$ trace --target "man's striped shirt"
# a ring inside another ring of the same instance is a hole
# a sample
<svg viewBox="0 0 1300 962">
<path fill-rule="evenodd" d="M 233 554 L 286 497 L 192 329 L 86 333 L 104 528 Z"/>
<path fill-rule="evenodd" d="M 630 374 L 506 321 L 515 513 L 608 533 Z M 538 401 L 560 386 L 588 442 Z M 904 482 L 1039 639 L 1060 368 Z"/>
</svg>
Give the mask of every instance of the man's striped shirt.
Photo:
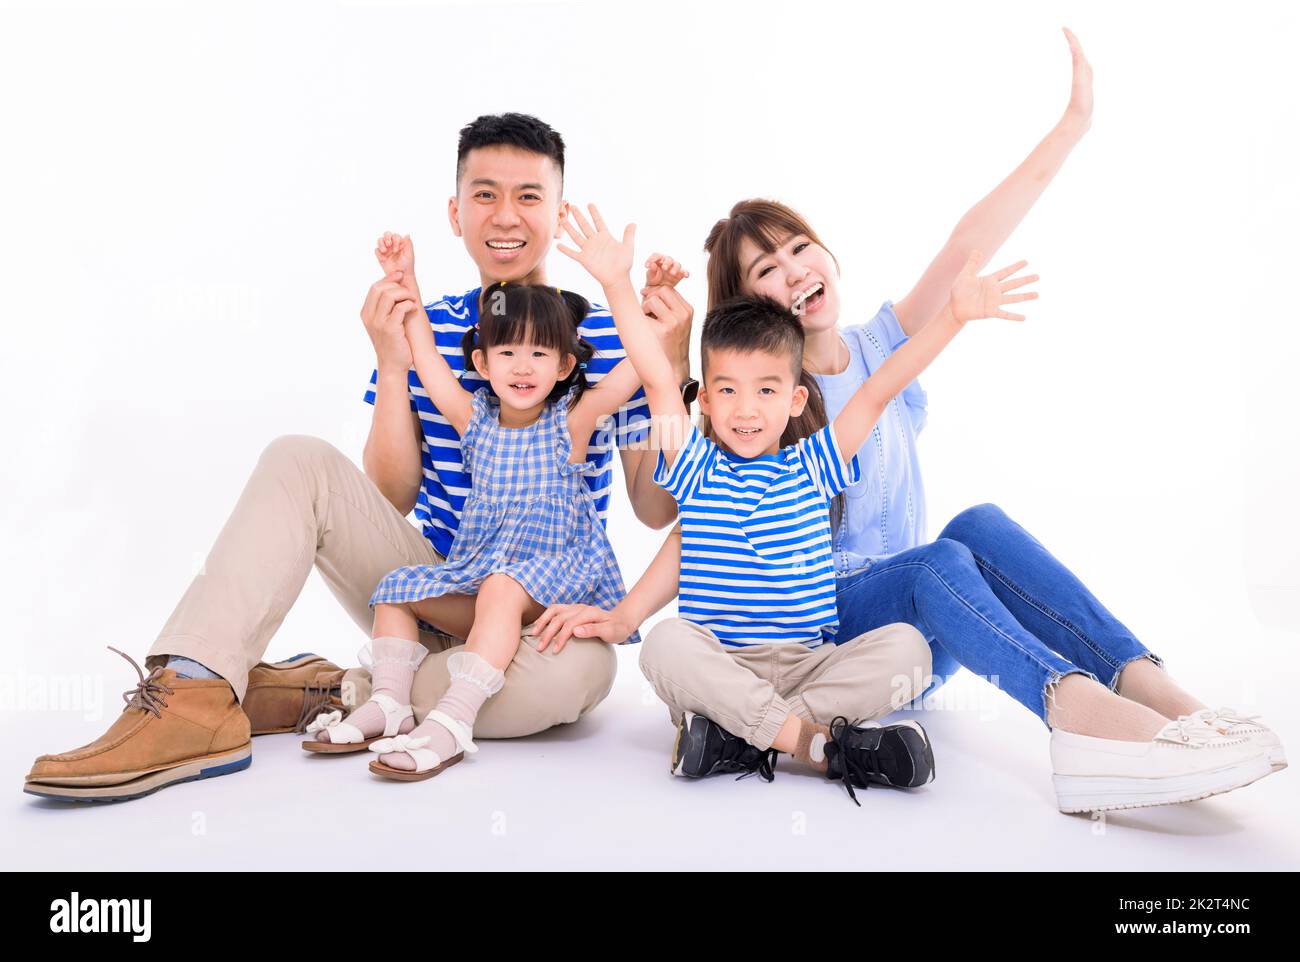
<svg viewBox="0 0 1300 962">
<path fill-rule="evenodd" d="M 730 455 L 693 426 L 670 468 L 660 452 L 654 479 L 674 496 L 680 507 L 682 534 L 679 616 L 711 630 L 724 645 L 739 647 L 758 644 L 803 644 L 813 648 L 834 639 L 838 625 L 829 507 L 831 498 L 861 477 L 857 456 L 845 464 L 840 455 L 831 424 L 773 455 L 745 459 Z"/>
<path fill-rule="evenodd" d="M 471 483 L 462 461 L 459 435 L 432 403 L 413 368 L 408 373 L 408 392 L 411 410 L 419 413 L 424 436 L 421 446 L 423 481 L 414 510 L 423 532 L 441 556 L 446 557 L 459 524 L 462 507 Z M 587 457 L 596 463 L 596 470 L 584 478 L 592 493 L 601 521 L 606 519 L 613 476 L 612 457 L 614 446 L 623 447 L 646 439 L 649 413 L 643 390 L 639 388 L 606 428 L 593 433 Z M 447 296 L 425 307 L 439 350 L 468 393 L 490 384 L 471 367 L 466 371 L 462 346 L 463 334 L 478 321 L 479 287 L 462 295 Z M 610 310 L 595 304 L 578 328 L 579 335 L 594 345 L 595 354 L 586 367 L 589 383 L 596 384 L 625 357 Z M 373 371 L 363 400 L 374 405 L 378 370 Z"/>
</svg>

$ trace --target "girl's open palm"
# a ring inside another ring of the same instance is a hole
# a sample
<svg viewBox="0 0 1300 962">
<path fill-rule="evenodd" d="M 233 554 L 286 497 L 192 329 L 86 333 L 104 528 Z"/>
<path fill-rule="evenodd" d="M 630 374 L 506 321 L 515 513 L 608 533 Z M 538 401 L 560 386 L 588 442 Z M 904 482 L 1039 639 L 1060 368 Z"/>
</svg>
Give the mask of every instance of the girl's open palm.
<svg viewBox="0 0 1300 962">
<path fill-rule="evenodd" d="M 1002 309 L 1004 305 L 1038 298 L 1037 291 L 1012 294 L 1007 292 L 1037 281 L 1039 276 L 1012 277 L 1028 263 L 1023 260 L 988 275 L 978 276 L 976 272 L 982 257 L 980 251 L 972 251 L 965 266 L 951 289 L 950 307 L 954 317 L 963 322 L 974 319 L 993 318 L 1021 321 L 1025 319 L 1023 315 L 1009 313 Z"/>
<path fill-rule="evenodd" d="M 562 244 L 556 244 L 557 250 L 577 261 L 603 286 L 610 285 L 629 275 L 633 260 L 635 225 L 630 223 L 625 229 L 621 243 L 610 233 L 595 205 L 588 206 L 593 222 L 589 222 L 574 204 L 569 207 L 570 218 L 564 220 L 563 226 L 577 246 L 577 251 Z"/>
</svg>

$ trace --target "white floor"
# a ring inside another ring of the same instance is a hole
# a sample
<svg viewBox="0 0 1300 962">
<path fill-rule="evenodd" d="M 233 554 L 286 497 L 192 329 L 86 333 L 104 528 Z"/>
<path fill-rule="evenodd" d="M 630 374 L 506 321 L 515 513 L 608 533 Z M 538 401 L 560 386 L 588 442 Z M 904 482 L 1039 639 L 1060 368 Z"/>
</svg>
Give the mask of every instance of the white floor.
<svg viewBox="0 0 1300 962">
<path fill-rule="evenodd" d="M 941 704 L 918 715 L 935 745 L 937 779 L 913 793 L 876 789 L 858 793 L 863 807 L 854 806 L 841 786 L 799 773 L 783 758 L 774 783 L 723 777 L 695 782 L 673 778 L 666 770 L 672 733 L 665 710 L 643 684 L 632 649 L 620 649 L 620 674 L 612 696 L 591 715 L 574 725 L 523 740 L 484 743 L 479 755 L 427 782 L 407 784 L 382 780 L 366 771 L 367 756 L 315 757 L 300 751 L 298 735 L 265 736 L 254 740 L 254 764 L 243 773 L 172 787 L 131 803 L 73 806 L 41 800 L 17 790 L 35 754 L 69 749 L 95 738 L 107 724 L 64 711 L 9 711 L 0 759 L 13 790 L 1 808 L 0 864 L 12 869 L 52 870 L 609 868 L 614 869 L 830 868 L 875 871 L 954 869 L 1189 870 L 1295 869 L 1300 863 L 1296 826 L 1297 774 L 1289 769 L 1236 792 L 1196 803 L 1140 810 L 1099 819 L 1059 814 L 1053 805 L 1045 728 L 1031 714 L 967 673 L 946 686 Z M 1289 678 L 1279 672 L 1261 682 L 1255 694 L 1280 732 L 1299 730 Z"/>
</svg>

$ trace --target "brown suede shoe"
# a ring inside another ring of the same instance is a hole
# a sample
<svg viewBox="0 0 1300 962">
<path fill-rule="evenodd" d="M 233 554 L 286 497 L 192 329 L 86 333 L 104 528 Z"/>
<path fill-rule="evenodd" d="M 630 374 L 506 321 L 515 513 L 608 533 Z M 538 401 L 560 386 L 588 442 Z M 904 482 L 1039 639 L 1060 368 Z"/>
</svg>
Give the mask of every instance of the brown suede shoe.
<svg viewBox="0 0 1300 962">
<path fill-rule="evenodd" d="M 84 747 L 65 753 L 38 757 L 26 778 L 24 792 L 63 801 L 116 801 L 141 797 L 171 784 L 232 773 L 247 768 L 252 760 L 249 720 L 235 699 L 232 687 L 222 679 L 178 679 L 174 670 L 156 667 L 147 678 L 134 660 L 118 650 L 136 669 L 141 679 L 135 688 L 123 694 L 127 707 L 102 737 Z"/>
<path fill-rule="evenodd" d="M 337 708 L 347 713 L 351 709 L 343 705 L 340 693 L 344 670 L 320 656 L 307 652 L 276 663 L 260 662 L 250 670 L 243 708 L 250 721 L 252 735 L 293 732 L 305 732 L 306 727 L 319 713 Z"/>
</svg>

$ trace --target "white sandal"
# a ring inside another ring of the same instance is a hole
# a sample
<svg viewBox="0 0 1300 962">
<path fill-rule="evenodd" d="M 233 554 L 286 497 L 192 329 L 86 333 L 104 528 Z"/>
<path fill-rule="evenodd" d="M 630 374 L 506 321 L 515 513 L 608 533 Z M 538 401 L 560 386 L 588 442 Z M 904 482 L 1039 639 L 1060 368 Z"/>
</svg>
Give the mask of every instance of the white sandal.
<svg viewBox="0 0 1300 962">
<path fill-rule="evenodd" d="M 471 729 L 462 722 L 434 708 L 429 712 L 425 720 L 431 719 L 438 722 L 450 732 L 461 750 L 444 761 L 432 750 L 425 747 L 431 736 L 414 737 L 408 733 L 373 741 L 369 746 L 370 751 L 382 754 L 392 752 L 406 752 L 417 765 L 414 771 L 391 767 L 378 759 L 373 760 L 368 767 L 372 772 L 395 780 L 408 781 L 423 780 L 434 776 L 446 768 L 463 760 L 466 752 L 473 753 L 478 750 L 471 737 Z"/>
<path fill-rule="evenodd" d="M 310 740 L 302 742 L 302 748 L 307 751 L 319 753 L 351 753 L 365 750 L 379 739 L 397 735 L 399 728 L 406 719 L 414 717 L 413 706 L 399 704 L 395 699 L 384 693 L 374 693 L 368 701 L 378 704 L 385 716 L 385 727 L 382 735 L 367 738 L 359 728 L 343 720 L 342 712 L 338 710 L 322 713 L 305 728 L 308 735 L 320 731 L 328 731 L 331 741 Z"/>
</svg>

